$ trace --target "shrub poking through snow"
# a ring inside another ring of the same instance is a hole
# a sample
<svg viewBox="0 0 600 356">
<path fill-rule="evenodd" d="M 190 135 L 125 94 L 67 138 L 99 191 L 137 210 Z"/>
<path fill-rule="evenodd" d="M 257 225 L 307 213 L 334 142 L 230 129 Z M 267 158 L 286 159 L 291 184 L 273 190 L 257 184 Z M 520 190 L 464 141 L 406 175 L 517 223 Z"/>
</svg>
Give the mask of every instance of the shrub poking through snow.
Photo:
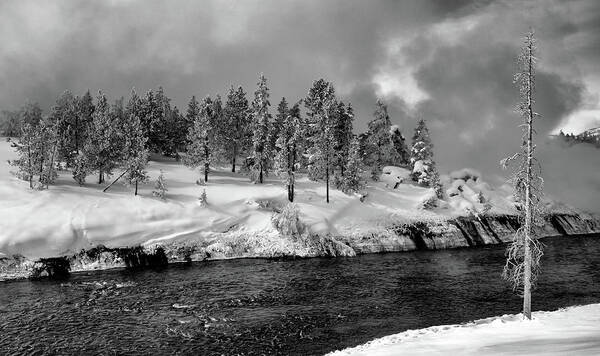
<svg viewBox="0 0 600 356">
<path fill-rule="evenodd" d="M 279 231 L 282 236 L 289 237 L 297 237 L 301 235 L 305 230 L 305 226 L 300 220 L 299 216 L 300 212 L 297 206 L 292 203 L 288 203 L 283 209 L 280 213 L 274 214 L 271 219 L 273 226 Z"/>
<path fill-rule="evenodd" d="M 478 201 L 481 205 L 482 203 L 482 208 L 480 212 L 481 214 L 485 214 L 491 210 L 492 206 L 488 198 L 487 200 L 481 191 L 480 191 L 478 195 Z"/>
<path fill-rule="evenodd" d="M 207 198 L 206 191 L 207 190 L 203 189 L 202 193 L 199 198 L 199 205 L 203 207 L 206 207 L 208 204 Z"/>
<path fill-rule="evenodd" d="M 429 210 L 434 208 L 437 207 L 438 203 L 438 197 L 435 189 L 431 189 L 423 198 L 420 202 L 419 204 L 419 208 L 422 209 Z"/>
<path fill-rule="evenodd" d="M 165 195 L 166 191 L 168 191 L 166 183 L 164 178 L 164 174 L 163 170 L 160 170 L 160 175 L 159 175 L 155 184 L 155 188 L 152 193 L 154 197 L 158 197 L 162 200 L 166 200 Z"/>
</svg>

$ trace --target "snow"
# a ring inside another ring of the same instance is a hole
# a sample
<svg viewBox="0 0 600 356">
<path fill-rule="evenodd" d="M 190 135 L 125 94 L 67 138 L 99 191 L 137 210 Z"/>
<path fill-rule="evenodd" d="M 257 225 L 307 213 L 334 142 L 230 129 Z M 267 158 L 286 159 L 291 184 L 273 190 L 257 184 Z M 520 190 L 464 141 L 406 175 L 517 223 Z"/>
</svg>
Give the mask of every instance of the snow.
<svg viewBox="0 0 600 356">
<path fill-rule="evenodd" d="M 451 172 L 447 175 L 440 176 L 440 180 L 445 188 L 446 198 L 448 205 L 452 211 L 465 214 L 482 212 L 484 208 L 484 204 L 480 202 L 479 195 L 481 194 L 485 200 L 490 202 L 493 207 L 493 212 L 500 213 L 508 213 L 513 212 L 512 189 L 509 185 L 504 185 L 496 189 L 484 180 L 480 172 L 470 168 L 466 168 Z"/>
<path fill-rule="evenodd" d="M 398 184 L 410 181 L 411 177 L 410 170 L 404 168 L 393 166 L 386 166 L 382 169 L 382 173 L 380 181 L 385 183 L 392 188 Z"/>
<path fill-rule="evenodd" d="M 274 176 L 267 177 L 265 184 L 252 184 L 246 175 L 230 172 L 230 167 L 216 167 L 205 186 L 195 184 L 201 174 L 198 170 L 192 171 L 174 160 L 156 157 L 148 164 L 149 183 L 140 186 L 138 197 L 134 196 L 131 188 L 118 183 L 105 193 L 101 190 L 106 186 L 95 184 L 95 176 L 89 176 L 85 185 L 81 187 L 74 182 L 69 172 L 60 172 L 57 182 L 49 190 L 35 191 L 28 188 L 28 184 L 13 177 L 7 160 L 16 156 L 9 144 L 3 138 L 0 144 L 0 250 L 4 255 L 21 254 L 29 258 L 56 256 L 75 252 L 101 244 L 111 247 L 149 245 L 160 242 L 215 241 L 229 235 L 246 234 L 258 237 L 270 237 L 276 244 L 278 234 L 271 221 L 272 214 L 287 203 L 285 186 Z M 357 195 L 347 195 L 335 189 L 330 190 L 331 204 L 325 203 L 325 186 L 323 182 L 313 182 L 300 173 L 297 178 L 295 202 L 300 210 L 300 219 L 312 233 L 352 236 L 363 236 L 395 223 L 419 220 L 437 220 L 467 213 L 474 207 L 478 207 L 474 201 L 478 192 L 484 189 L 484 195 L 489 195 L 495 205 L 510 207 L 509 192 L 501 189 L 493 191 L 482 180 L 453 183 L 451 188 L 460 183 L 464 190 L 433 210 L 423 210 L 421 205 L 431 194 L 432 190 L 414 185 L 408 178 L 410 171 L 397 167 L 385 167 L 384 172 L 389 172 L 381 182 L 370 181 L 365 191 L 366 197 L 362 203 Z M 162 169 L 168 189 L 165 201 L 153 196 L 152 191 Z M 197 201 L 205 188 L 208 202 L 206 207 L 200 206 Z M 393 189 L 395 183 L 401 178 L 404 182 Z"/>
<path fill-rule="evenodd" d="M 387 355 L 576 355 L 600 355 L 600 303 L 582 306 L 572 307 L 551 312 L 540 311 L 534 312 L 532 320 L 524 320 L 522 315 L 507 315 L 479 320 L 465 324 L 436 326 L 418 330 L 411 330 L 377 339 L 357 347 L 334 352 L 329 355 L 356 355 L 382 356 Z"/>
</svg>

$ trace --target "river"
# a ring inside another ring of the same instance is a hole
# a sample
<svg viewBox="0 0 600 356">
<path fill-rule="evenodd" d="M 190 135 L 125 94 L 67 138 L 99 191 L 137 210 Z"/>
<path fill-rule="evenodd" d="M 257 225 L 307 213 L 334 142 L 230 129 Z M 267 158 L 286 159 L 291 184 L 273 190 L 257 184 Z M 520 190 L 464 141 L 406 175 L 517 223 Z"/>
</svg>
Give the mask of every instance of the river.
<svg viewBox="0 0 600 356">
<path fill-rule="evenodd" d="M 165 269 L 137 271 L 117 270 L 73 274 L 65 281 L 16 281 L 0 283 L 0 354 L 166 354 L 227 355 L 282 354 L 313 355 L 360 344 L 375 338 L 411 329 L 466 321 L 520 311 L 521 300 L 500 277 L 504 261 L 504 245 L 479 248 L 365 255 L 351 258 L 320 258 L 278 261 L 251 259 L 198 262 L 190 266 L 172 265 Z M 552 310 L 567 306 L 600 302 L 600 235 L 593 236 L 546 238 L 541 277 L 533 297 L 533 310 Z"/>
</svg>

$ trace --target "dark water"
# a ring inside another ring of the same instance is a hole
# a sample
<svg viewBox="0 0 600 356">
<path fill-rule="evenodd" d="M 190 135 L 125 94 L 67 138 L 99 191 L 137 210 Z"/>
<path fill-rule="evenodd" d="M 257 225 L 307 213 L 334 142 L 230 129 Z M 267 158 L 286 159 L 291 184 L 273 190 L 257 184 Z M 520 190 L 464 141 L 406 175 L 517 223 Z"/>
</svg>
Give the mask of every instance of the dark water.
<svg viewBox="0 0 600 356">
<path fill-rule="evenodd" d="M 0 354 L 194 354 L 199 355 L 222 354 L 318 354 L 363 343 L 374 338 L 411 329 L 443 324 L 456 323 L 502 314 L 520 312 L 520 300 L 500 278 L 503 261 L 503 246 L 473 249 L 369 255 L 353 258 L 295 260 L 291 261 L 238 260 L 197 263 L 190 267 L 173 266 L 161 271 L 130 271 L 119 270 L 73 275 L 67 282 L 23 281 L 0 283 Z M 552 310 L 566 306 L 600 302 L 600 236 L 545 239 L 546 248 L 539 288 L 533 295 L 533 309 Z"/>
</svg>

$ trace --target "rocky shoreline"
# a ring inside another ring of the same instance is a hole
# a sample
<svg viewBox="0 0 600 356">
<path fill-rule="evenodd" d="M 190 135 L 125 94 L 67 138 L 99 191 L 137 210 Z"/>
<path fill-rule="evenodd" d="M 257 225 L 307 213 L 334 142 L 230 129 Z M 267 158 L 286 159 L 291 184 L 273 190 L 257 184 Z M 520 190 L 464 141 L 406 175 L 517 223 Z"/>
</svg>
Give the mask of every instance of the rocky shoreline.
<svg viewBox="0 0 600 356">
<path fill-rule="evenodd" d="M 209 239 L 200 241 L 172 242 L 142 246 L 112 248 L 99 246 L 70 255 L 33 260 L 18 255 L 0 257 L 0 281 L 25 278 L 62 278 L 73 272 L 119 268 L 148 268 L 163 267 L 171 263 L 189 263 L 196 261 L 238 258 L 294 258 L 355 256 L 360 254 L 474 247 L 509 242 L 520 225 L 518 217 L 514 215 L 486 215 L 460 217 L 439 221 L 419 221 L 380 228 L 368 234 L 337 236 L 308 234 L 298 237 L 283 237 L 278 234 L 255 235 L 250 232 L 224 233 Z M 559 213 L 546 216 L 544 226 L 538 227 L 537 235 L 541 237 L 582 235 L 600 233 L 600 217 L 586 214 Z"/>
</svg>

